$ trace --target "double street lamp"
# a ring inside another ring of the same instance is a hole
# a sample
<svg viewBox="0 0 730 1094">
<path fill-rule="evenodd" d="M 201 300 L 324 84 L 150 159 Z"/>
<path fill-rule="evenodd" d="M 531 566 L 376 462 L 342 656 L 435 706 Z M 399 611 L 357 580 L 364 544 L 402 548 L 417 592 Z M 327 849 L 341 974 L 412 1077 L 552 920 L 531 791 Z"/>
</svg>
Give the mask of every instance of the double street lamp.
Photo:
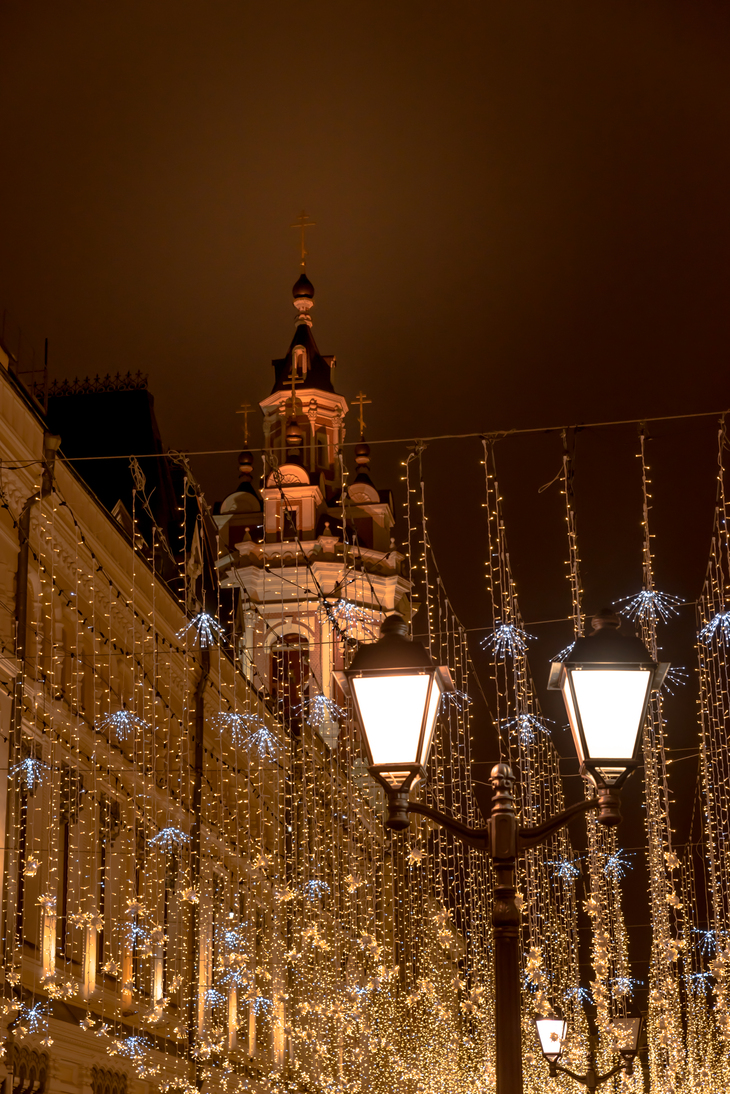
<svg viewBox="0 0 730 1094">
<path fill-rule="evenodd" d="M 384 620 L 379 641 L 361 646 L 350 667 L 337 675 L 343 690 L 352 697 L 372 776 L 384 787 L 387 797 L 386 828 L 404 830 L 412 813 L 425 816 L 491 857 L 495 876 L 493 915 L 495 965 L 497 1094 L 522 1094 L 521 1019 L 519 952 L 520 915 L 516 900 L 516 863 L 519 850 L 541 844 L 578 814 L 596 810 L 599 823 L 613 827 L 620 822 L 619 788 L 639 762 L 641 736 L 651 692 L 660 686 L 669 667 L 654 661 L 640 639 L 619 634 L 620 619 L 608 609 L 594 617 L 591 637 L 577 639 L 566 661 L 552 662 L 548 687 L 562 691 L 582 774 L 595 787 L 595 796 L 572 806 L 533 828 L 518 825 L 513 792 L 515 779 L 509 764 L 497 763 L 489 775 L 493 790 L 490 816 L 486 828 L 474 829 L 427 805 L 409 800 L 410 791 L 424 778 L 442 695 L 454 689 L 448 669 L 435 664 L 421 643 L 409 639 L 406 621 L 395 613 Z M 591 1063 L 591 1082 L 598 1077 Z M 557 1067 L 558 1052 L 550 1067 Z"/>
</svg>

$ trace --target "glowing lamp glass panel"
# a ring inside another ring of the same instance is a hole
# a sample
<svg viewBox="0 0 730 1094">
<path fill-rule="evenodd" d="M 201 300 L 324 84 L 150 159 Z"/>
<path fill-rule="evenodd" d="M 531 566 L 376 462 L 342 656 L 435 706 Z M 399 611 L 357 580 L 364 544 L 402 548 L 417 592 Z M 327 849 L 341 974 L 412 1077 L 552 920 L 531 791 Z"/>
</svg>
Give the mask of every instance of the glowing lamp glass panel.
<svg viewBox="0 0 730 1094">
<path fill-rule="evenodd" d="M 549 1060 L 556 1061 L 562 1053 L 567 1033 L 567 1021 L 556 1018 L 541 1018 L 536 1020 L 536 1025 L 543 1055 Z"/>
<path fill-rule="evenodd" d="M 373 765 L 420 763 L 423 749 L 419 748 L 431 677 L 428 673 L 355 676 L 350 679 L 354 691 L 363 729 L 367 739 Z M 438 697 L 438 687 L 432 690 Z"/>
<path fill-rule="evenodd" d="M 426 724 L 425 729 L 419 762 L 424 768 L 427 762 L 433 737 L 441 696 L 441 689 L 437 684 L 437 677 L 434 680 L 429 699 L 429 704 L 426 719 Z"/>
<path fill-rule="evenodd" d="M 617 1046 L 619 1053 L 625 1056 L 635 1056 L 638 1052 L 642 1021 L 641 1017 L 621 1017 L 612 1019 L 612 1024 L 616 1033 Z"/>
<path fill-rule="evenodd" d="M 580 756 L 580 760 L 593 759 L 629 759 L 633 757 L 638 735 L 642 725 L 653 674 L 650 668 L 612 669 L 571 668 L 567 671 L 563 692 L 577 747 L 582 751 L 575 713 L 579 713 L 587 756 Z M 567 679 L 571 679 L 573 696 Z"/>
</svg>

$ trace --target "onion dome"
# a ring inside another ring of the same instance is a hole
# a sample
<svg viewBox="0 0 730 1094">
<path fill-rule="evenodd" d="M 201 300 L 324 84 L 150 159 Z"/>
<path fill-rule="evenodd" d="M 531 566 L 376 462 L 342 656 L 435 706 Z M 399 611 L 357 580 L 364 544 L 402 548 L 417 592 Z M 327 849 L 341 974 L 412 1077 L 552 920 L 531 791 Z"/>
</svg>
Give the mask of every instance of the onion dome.
<svg viewBox="0 0 730 1094">
<path fill-rule="evenodd" d="M 304 434 L 296 419 L 292 418 L 287 422 L 286 437 L 286 442 L 288 447 L 293 448 L 298 448 L 304 443 Z"/>
<path fill-rule="evenodd" d="M 242 478 L 250 481 L 253 473 L 253 456 L 251 452 L 247 450 L 245 450 L 240 453 L 238 458 L 239 466 L 239 476 Z"/>
<path fill-rule="evenodd" d="M 293 299 L 304 298 L 313 299 L 314 295 L 314 287 L 304 272 L 302 273 L 294 285 L 292 291 Z"/>
<path fill-rule="evenodd" d="M 313 306 L 314 288 L 312 284 L 304 272 L 303 272 L 294 285 L 292 290 L 294 306 L 298 313 L 296 321 L 297 326 L 305 324 L 311 328 L 312 322 L 311 317 L 309 313 Z"/>
<path fill-rule="evenodd" d="M 361 471 L 365 471 L 369 467 L 370 461 L 370 446 L 362 440 L 355 448 L 355 461 Z"/>
</svg>

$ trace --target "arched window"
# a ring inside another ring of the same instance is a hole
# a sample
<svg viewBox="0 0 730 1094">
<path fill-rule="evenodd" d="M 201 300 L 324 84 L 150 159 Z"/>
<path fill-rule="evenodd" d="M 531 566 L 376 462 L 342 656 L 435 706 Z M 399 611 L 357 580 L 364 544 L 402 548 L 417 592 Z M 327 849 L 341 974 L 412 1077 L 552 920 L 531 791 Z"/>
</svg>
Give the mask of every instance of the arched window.
<svg viewBox="0 0 730 1094">
<path fill-rule="evenodd" d="M 307 637 L 297 632 L 289 632 L 280 636 L 271 648 L 270 667 L 271 693 L 281 712 L 285 721 L 296 730 L 300 730 L 302 719 L 302 704 L 306 701 L 309 683 L 309 645 Z"/>
<path fill-rule="evenodd" d="M 302 382 L 305 380 L 308 367 L 307 356 L 306 350 L 302 347 L 295 347 L 292 354 L 292 370 L 294 378 L 296 382 Z"/>
</svg>

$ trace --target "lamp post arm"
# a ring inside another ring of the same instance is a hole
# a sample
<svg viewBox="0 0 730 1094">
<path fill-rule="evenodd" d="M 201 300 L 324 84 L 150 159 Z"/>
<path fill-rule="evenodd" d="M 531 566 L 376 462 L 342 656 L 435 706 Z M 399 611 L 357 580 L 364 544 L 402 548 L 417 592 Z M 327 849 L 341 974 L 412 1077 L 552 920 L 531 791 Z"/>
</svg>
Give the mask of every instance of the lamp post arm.
<svg viewBox="0 0 730 1094">
<path fill-rule="evenodd" d="M 551 835 L 566 825 L 573 817 L 600 807 L 599 798 L 592 798 L 577 803 L 567 808 L 540 825 L 518 829 L 518 836 L 520 845 L 527 847 L 538 845 L 543 842 Z"/>
<path fill-rule="evenodd" d="M 603 1075 L 599 1075 L 596 1071 L 592 1069 L 584 1076 L 579 1075 L 568 1068 L 561 1065 L 556 1062 L 551 1065 L 551 1074 L 563 1073 L 580 1084 L 585 1086 L 590 1090 L 594 1090 L 618 1073 L 618 1071 L 625 1067 L 625 1063 L 621 1061 L 614 1066 L 610 1071 Z"/>
<path fill-rule="evenodd" d="M 489 852 L 490 848 L 490 834 L 488 828 L 475 829 L 466 825 L 432 807 L 421 803 L 409 801 L 407 807 L 408 813 L 425 816 L 461 839 L 466 843 Z"/>
</svg>

